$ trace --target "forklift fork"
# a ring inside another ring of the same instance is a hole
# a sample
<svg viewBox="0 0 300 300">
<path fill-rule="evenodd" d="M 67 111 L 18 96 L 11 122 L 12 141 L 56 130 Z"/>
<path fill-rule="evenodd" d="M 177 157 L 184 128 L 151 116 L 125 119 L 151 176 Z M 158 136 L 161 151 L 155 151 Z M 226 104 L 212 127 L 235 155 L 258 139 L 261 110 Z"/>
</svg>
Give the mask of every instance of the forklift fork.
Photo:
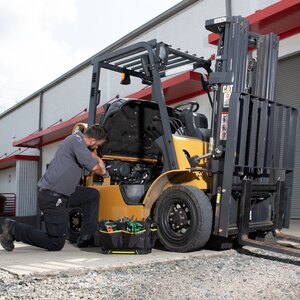
<svg viewBox="0 0 300 300">
<path fill-rule="evenodd" d="M 239 206 L 238 227 L 238 243 L 243 246 L 250 246 L 283 254 L 292 255 L 290 256 L 300 257 L 300 250 L 293 248 L 289 248 L 285 246 L 270 242 L 254 240 L 249 238 L 249 227 L 251 202 L 252 184 L 252 180 L 248 179 L 243 179 L 242 184 L 242 193 Z M 279 238 L 300 244 L 300 237 L 295 236 L 287 235 L 281 232 L 277 227 L 280 221 L 282 221 L 282 215 L 277 217 L 277 219 L 274 223 L 274 227 L 273 234 L 275 238 Z M 284 185 L 276 191 L 278 193 L 284 189 Z M 280 198 L 279 201 L 280 204 Z"/>
</svg>

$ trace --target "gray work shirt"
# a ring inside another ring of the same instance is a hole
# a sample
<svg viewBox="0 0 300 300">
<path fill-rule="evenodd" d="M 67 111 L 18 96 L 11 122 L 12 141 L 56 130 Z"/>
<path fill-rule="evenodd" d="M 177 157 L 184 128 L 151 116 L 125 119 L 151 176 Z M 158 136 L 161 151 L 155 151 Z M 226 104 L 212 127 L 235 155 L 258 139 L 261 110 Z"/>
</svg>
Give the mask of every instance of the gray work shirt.
<svg viewBox="0 0 300 300">
<path fill-rule="evenodd" d="M 82 169 L 83 167 L 91 171 L 98 161 L 94 159 L 83 138 L 83 134 L 79 131 L 67 137 L 60 145 L 55 155 L 45 173 L 39 181 L 38 183 L 38 187 L 60 193 L 68 196 L 74 192 L 76 187 L 78 184 L 82 175 Z"/>
</svg>

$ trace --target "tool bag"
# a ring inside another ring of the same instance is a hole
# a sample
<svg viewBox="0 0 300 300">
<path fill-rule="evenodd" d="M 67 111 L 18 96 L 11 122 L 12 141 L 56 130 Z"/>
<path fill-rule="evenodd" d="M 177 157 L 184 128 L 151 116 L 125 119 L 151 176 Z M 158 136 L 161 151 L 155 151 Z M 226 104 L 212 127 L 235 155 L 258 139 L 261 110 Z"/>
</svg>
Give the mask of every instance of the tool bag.
<svg viewBox="0 0 300 300">
<path fill-rule="evenodd" d="M 128 219 L 122 219 L 124 220 L 112 221 L 106 220 L 99 223 L 99 227 L 95 235 L 95 242 L 96 246 L 100 247 L 102 253 L 107 254 L 146 254 L 151 252 L 153 247 L 154 247 L 157 235 L 157 230 L 155 225 L 148 219 L 145 221 L 135 221 Z"/>
</svg>

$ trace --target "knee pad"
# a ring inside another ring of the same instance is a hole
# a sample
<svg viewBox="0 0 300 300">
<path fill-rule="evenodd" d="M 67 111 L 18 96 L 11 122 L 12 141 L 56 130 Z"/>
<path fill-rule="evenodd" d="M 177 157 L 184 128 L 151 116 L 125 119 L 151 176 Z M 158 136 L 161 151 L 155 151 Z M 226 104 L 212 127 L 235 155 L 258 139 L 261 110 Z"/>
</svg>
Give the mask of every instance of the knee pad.
<svg viewBox="0 0 300 300">
<path fill-rule="evenodd" d="M 65 243 L 65 237 L 63 237 L 57 238 L 53 237 L 52 236 L 51 241 L 47 247 L 47 250 L 50 251 L 59 251 L 64 247 Z"/>
</svg>

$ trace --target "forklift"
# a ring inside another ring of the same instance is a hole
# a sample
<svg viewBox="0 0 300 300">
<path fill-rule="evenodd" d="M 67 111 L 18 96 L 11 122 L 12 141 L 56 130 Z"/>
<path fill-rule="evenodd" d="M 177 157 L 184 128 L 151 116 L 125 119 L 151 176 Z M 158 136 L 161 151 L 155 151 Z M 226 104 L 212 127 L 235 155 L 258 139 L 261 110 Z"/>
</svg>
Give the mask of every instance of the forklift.
<svg viewBox="0 0 300 300">
<path fill-rule="evenodd" d="M 173 48 L 169 45 L 155 40 L 137 43 L 109 53 L 102 54 L 92 59 L 93 68 L 88 119 L 88 124 L 77 124 L 74 129 L 84 131 L 87 127 L 99 122 L 109 132 L 109 142 L 98 150 L 98 155 L 102 157 L 110 176 L 104 179 L 94 174 L 83 177 L 85 184 L 100 191 L 99 222 L 106 220 L 116 220 L 127 217 L 139 220 L 151 219 L 157 226 L 159 242 L 169 251 L 182 252 L 194 251 L 209 245 L 221 249 L 227 249 L 235 245 L 247 245 L 300 257 L 300 251 L 273 243 L 267 243 L 264 238 L 270 231 L 275 236 L 299 243 L 300 238 L 284 235 L 281 230 L 289 227 L 294 167 L 297 109 L 277 102 L 275 91 L 279 39 L 274 33 L 262 35 L 249 31 L 249 21 L 241 16 L 226 17 L 206 20 L 205 26 L 207 30 L 219 35 L 214 72 L 210 69 L 213 62 Z M 201 71 L 201 86 L 207 93 L 211 106 L 211 125 L 205 115 L 199 112 L 200 105 L 197 101 L 183 102 L 172 107 L 167 106 L 162 87 L 162 78 L 188 68 L 196 72 Z M 101 95 L 99 88 L 100 74 L 103 69 L 123 74 L 121 84 L 130 84 L 130 77 L 135 77 L 152 90 L 152 100 L 130 99 L 118 99 L 103 106 L 104 112 L 98 122 L 95 118 Z M 80 231 L 81 212 L 76 210 L 70 213 L 71 230 L 75 233 Z"/>
</svg>

